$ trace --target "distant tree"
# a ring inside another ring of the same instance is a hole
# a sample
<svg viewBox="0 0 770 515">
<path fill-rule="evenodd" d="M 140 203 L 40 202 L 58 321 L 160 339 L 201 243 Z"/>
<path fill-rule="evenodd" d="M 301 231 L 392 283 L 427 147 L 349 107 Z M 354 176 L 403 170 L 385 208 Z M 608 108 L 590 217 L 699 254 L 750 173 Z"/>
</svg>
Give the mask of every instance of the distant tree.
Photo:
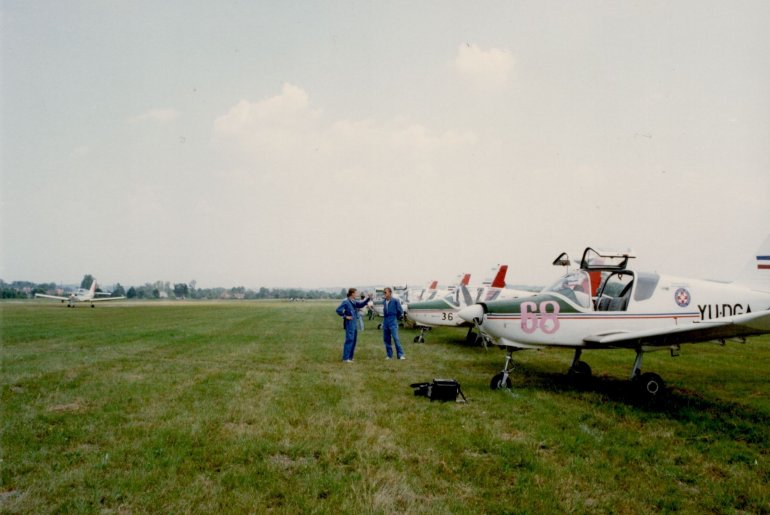
<svg viewBox="0 0 770 515">
<path fill-rule="evenodd" d="M 94 280 L 93 276 L 90 274 L 85 274 L 81 282 L 80 287 L 86 289 L 90 288 Z"/>
<path fill-rule="evenodd" d="M 133 299 L 137 297 L 137 293 L 136 289 L 132 286 L 131 286 L 126 293 L 126 297 L 130 299 Z"/>
<path fill-rule="evenodd" d="M 152 293 L 152 297 L 156 299 L 160 298 L 160 291 L 158 288 L 154 288 L 151 293 Z"/>
<path fill-rule="evenodd" d="M 174 284 L 174 293 L 175 297 L 179 298 L 183 298 L 187 297 L 189 292 L 188 285 L 184 283 L 177 283 L 179 284 Z"/>
<path fill-rule="evenodd" d="M 112 296 L 118 297 L 121 296 L 126 296 L 126 293 L 124 287 L 118 283 L 117 282 L 112 292 Z"/>
</svg>

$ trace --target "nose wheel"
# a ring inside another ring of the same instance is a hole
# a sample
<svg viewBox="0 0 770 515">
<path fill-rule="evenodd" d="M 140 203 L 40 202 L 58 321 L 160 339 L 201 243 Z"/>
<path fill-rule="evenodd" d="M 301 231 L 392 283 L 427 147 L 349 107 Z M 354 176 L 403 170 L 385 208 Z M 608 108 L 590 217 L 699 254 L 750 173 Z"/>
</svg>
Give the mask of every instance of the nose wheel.
<svg viewBox="0 0 770 515">
<path fill-rule="evenodd" d="M 415 342 L 413 343 L 424 343 L 425 341 L 424 336 L 425 332 L 430 330 L 430 328 L 422 326 L 422 327 L 418 328 L 420 329 L 420 334 L 414 337 L 413 341 Z"/>
<path fill-rule="evenodd" d="M 505 389 L 509 389 L 513 386 L 510 377 L 510 373 L 512 370 L 512 357 L 513 349 L 509 348 L 507 351 L 506 359 L 504 367 L 502 371 L 494 376 L 493 377 L 490 383 L 490 389 L 494 390 Z"/>
</svg>

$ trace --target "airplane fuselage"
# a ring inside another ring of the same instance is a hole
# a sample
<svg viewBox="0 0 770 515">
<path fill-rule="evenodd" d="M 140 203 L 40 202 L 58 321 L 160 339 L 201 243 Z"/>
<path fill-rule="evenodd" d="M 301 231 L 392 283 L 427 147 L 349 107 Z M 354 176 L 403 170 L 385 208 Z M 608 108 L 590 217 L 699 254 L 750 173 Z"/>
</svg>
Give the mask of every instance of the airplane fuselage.
<svg viewBox="0 0 770 515">
<path fill-rule="evenodd" d="M 533 297 L 482 303 L 478 307 L 483 308 L 482 329 L 505 345 L 526 347 L 555 346 L 591 348 L 597 345 L 585 339 L 593 336 L 617 333 L 672 329 L 688 324 L 704 323 L 721 318 L 770 309 L 770 293 L 756 291 L 744 286 L 653 274 L 639 274 L 626 270 L 623 275 L 630 279 L 630 288 L 626 295 L 625 304 L 615 301 L 619 298 L 608 295 L 581 301 L 571 295 L 554 291 L 545 291 Z"/>
</svg>

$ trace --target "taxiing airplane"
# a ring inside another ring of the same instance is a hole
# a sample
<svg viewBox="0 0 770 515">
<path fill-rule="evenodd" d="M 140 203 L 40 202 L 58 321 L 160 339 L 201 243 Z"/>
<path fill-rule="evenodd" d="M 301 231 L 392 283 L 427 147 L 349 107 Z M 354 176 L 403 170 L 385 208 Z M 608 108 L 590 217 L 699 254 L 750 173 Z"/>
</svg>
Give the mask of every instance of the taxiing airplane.
<svg viewBox="0 0 770 515">
<path fill-rule="evenodd" d="M 501 265 L 491 283 L 476 287 L 468 287 L 471 274 L 466 274 L 458 287 L 443 297 L 421 302 L 410 303 L 407 315 L 421 329 L 421 333 L 414 338 L 414 343 L 423 343 L 425 331 L 437 326 L 460 327 L 469 327 L 466 337 L 466 341 L 470 344 L 477 343 L 480 336 L 473 332 L 474 325 L 457 316 L 460 310 L 481 300 L 491 300 L 499 298 L 513 298 L 532 295 L 535 293 L 505 288 L 505 277 L 508 269 L 508 265 Z"/>
<path fill-rule="evenodd" d="M 111 297 L 109 293 L 96 292 L 96 288 L 97 284 L 95 278 L 92 282 L 90 289 L 79 288 L 73 293 L 66 297 L 64 296 L 49 295 L 36 293 L 35 297 L 58 300 L 62 302 L 62 303 L 67 302 L 67 307 L 75 307 L 75 304 L 79 302 L 86 302 L 90 303 L 91 307 L 95 307 L 94 303 L 98 302 L 113 301 L 127 298 L 123 296 Z"/>
<path fill-rule="evenodd" d="M 629 378 L 644 395 L 653 396 L 664 390 L 664 383 L 660 376 L 651 372 L 641 373 L 643 357 L 646 352 L 669 349 L 673 357 L 678 355 L 681 344 L 731 340 L 745 341 L 748 336 L 770 333 L 770 235 L 741 275 L 734 283 L 719 283 L 631 270 L 627 268 L 630 252 L 602 252 L 588 247 L 584 251 L 579 269 L 568 272 L 554 284 L 533 297 L 485 302 L 466 307 L 458 313 L 459 317 L 495 339 L 495 343 L 508 349 L 503 370 L 492 378 L 491 388 L 510 388 L 511 358 L 514 350 L 553 347 L 574 349 L 574 355 L 568 374 L 578 377 L 591 376 L 590 365 L 580 360 L 583 350 L 625 348 L 635 351 L 636 357 Z M 563 253 L 553 264 L 565 264 L 570 261 Z"/>
</svg>

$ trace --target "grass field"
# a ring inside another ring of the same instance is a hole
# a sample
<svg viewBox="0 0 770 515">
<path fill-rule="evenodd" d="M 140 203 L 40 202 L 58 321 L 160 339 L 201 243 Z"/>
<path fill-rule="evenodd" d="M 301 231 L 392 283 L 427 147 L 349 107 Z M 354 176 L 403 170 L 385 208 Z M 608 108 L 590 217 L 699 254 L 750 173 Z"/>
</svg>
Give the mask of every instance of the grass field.
<svg viewBox="0 0 770 515">
<path fill-rule="evenodd" d="M 433 330 L 422 344 L 412 344 L 413 330 L 401 330 L 408 359 L 385 361 L 379 332 L 370 321 L 360 337 L 354 364 L 340 363 L 343 332 L 332 302 L 284 303 L 257 302 L 116 304 L 68 309 L 53 302 L 0 303 L 2 331 L 2 446 L 0 510 L 11 513 L 72 512 L 135 513 L 148 512 L 509 513 L 619 513 L 682 512 L 770 513 L 770 337 L 760 337 L 741 344 L 687 346 L 676 359 L 661 351 L 645 357 L 645 370 L 658 372 L 669 385 L 669 395 L 655 403 L 636 401 L 625 389 L 634 354 L 628 351 L 587 351 L 583 356 L 597 376 L 583 387 L 571 385 L 564 376 L 572 353 L 555 350 L 519 353 L 511 391 L 490 391 L 489 380 L 503 365 L 504 352 L 465 346 L 463 330 Z M 440 403 L 413 396 L 409 383 L 451 376 L 461 381 L 468 403 Z"/>
</svg>

